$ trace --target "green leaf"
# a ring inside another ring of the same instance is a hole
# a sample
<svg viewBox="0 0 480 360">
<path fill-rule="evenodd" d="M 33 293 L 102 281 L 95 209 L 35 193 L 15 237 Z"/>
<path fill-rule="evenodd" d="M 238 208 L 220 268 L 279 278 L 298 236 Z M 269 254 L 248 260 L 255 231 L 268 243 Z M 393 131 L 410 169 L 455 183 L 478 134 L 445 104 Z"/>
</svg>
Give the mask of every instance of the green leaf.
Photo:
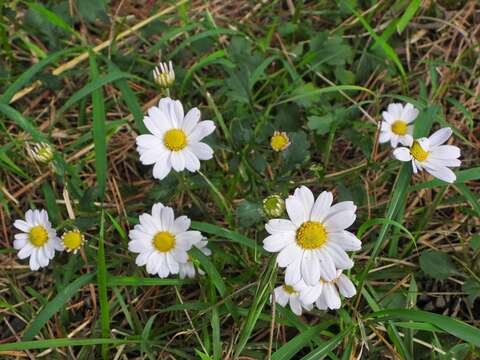
<svg viewBox="0 0 480 360">
<path fill-rule="evenodd" d="M 31 341 L 21 341 L 12 343 L 8 343 L 0 344 L 0 351 L 22 350 L 51 348 L 73 346 L 87 346 L 105 344 L 109 344 L 115 346 L 130 343 L 138 343 L 140 340 L 116 339 L 110 339 L 112 338 L 105 339 L 97 338 L 83 339 L 61 338 L 56 339 L 52 339 Z M 90 273 L 85 275 L 91 275 Z"/>
<path fill-rule="evenodd" d="M 22 338 L 23 341 L 28 341 L 34 338 L 53 315 L 63 308 L 67 302 L 76 292 L 79 289 L 91 281 L 96 274 L 94 271 L 81 276 L 61 290 L 37 315 L 27 328 Z M 0 351 L 2 347 L 0 344 Z M 37 343 L 36 341 L 31 343 Z"/>
<path fill-rule="evenodd" d="M 470 241 L 470 245 L 473 251 L 476 253 L 479 251 L 480 247 L 480 234 L 473 235 Z"/>
<path fill-rule="evenodd" d="M 40 4 L 38 3 L 29 3 L 29 7 L 34 10 L 43 15 L 49 22 L 58 27 L 74 35 L 77 39 L 81 39 L 81 35 L 77 32 L 68 24 L 60 17 Z"/>
<path fill-rule="evenodd" d="M 420 266 L 423 272 L 433 278 L 439 280 L 443 280 L 456 273 L 457 271 L 448 254 L 439 251 L 430 250 L 426 251 L 423 251 L 420 257 Z"/>
<path fill-rule="evenodd" d="M 310 142 L 308 141 L 307 136 L 302 130 L 297 132 L 291 133 L 288 134 L 291 144 L 286 150 L 282 152 L 282 156 L 285 161 L 285 166 L 288 168 L 293 168 L 302 164 L 306 159 L 309 155 Z"/>
<path fill-rule="evenodd" d="M 92 91 L 93 114 L 93 135 L 95 150 L 95 168 L 100 199 L 103 201 L 105 194 L 107 171 L 106 138 L 105 127 L 105 107 L 102 87 L 96 89 Z M 98 81 L 99 78 L 97 65 L 95 59 L 95 55 L 91 52 L 89 56 L 91 71 L 91 77 L 93 82 Z"/>
<path fill-rule="evenodd" d="M 191 225 L 192 229 L 201 231 L 202 233 L 206 233 L 210 234 L 215 235 L 222 238 L 228 239 L 241 245 L 245 246 L 254 250 L 261 253 L 268 254 L 262 247 L 258 246 L 255 241 L 237 232 L 227 229 L 211 224 L 196 221 L 192 221 Z"/>
<path fill-rule="evenodd" d="M 458 338 L 474 345 L 480 348 L 480 329 L 477 328 L 451 317 L 428 312 L 419 310 L 407 309 L 389 309 L 371 313 L 366 317 L 384 321 L 385 318 L 398 318 L 404 320 L 429 323 Z"/>
<path fill-rule="evenodd" d="M 323 329 L 323 325 L 318 325 L 316 326 L 310 327 L 305 331 L 296 336 L 292 339 L 286 343 L 272 355 L 271 360 L 286 360 L 291 359 L 304 347 L 312 340 L 312 338 L 319 335 L 321 329 Z"/>
<path fill-rule="evenodd" d="M 467 298 L 472 307 L 474 302 L 479 296 L 480 298 L 480 283 L 476 280 L 472 278 L 470 278 L 465 281 L 462 287 L 462 289 L 468 296 Z"/>
</svg>

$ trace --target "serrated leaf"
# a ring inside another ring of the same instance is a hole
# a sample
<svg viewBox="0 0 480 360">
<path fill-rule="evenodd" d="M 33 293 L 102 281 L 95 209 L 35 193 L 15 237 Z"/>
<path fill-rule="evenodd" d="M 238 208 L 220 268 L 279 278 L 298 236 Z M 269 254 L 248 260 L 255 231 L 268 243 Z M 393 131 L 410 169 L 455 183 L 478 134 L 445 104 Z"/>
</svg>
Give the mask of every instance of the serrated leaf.
<svg viewBox="0 0 480 360">
<path fill-rule="evenodd" d="M 259 204 L 250 202 L 245 200 L 239 205 L 236 212 L 240 228 L 241 227 L 248 227 L 262 220 L 261 211 L 261 207 Z"/>
</svg>

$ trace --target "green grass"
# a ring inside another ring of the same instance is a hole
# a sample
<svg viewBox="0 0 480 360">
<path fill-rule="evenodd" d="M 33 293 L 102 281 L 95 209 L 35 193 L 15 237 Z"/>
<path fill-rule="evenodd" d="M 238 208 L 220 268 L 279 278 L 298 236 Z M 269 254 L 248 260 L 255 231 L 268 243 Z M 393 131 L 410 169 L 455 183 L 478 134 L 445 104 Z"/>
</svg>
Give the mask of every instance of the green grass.
<svg viewBox="0 0 480 360">
<path fill-rule="evenodd" d="M 478 234 L 480 166 L 478 156 L 478 47 L 464 35 L 478 32 L 478 5 L 459 1 L 342 1 L 194 2 L 184 1 L 163 12 L 164 3 L 134 8 L 130 2 L 107 4 L 95 0 L 59 1 L 10 4 L 0 8 L 0 271 L 0 358 L 34 357 L 46 350 L 51 359 L 175 358 L 180 359 L 349 359 L 353 358 L 468 359 L 479 358 L 480 239 Z M 362 240 L 362 250 L 352 255 L 356 265 L 349 273 L 359 295 L 343 302 L 341 310 L 327 312 L 314 309 L 299 317 L 286 308 L 270 306 L 271 291 L 282 283 L 284 273 L 262 246 L 267 218 L 262 211 L 262 200 L 273 193 L 286 197 L 304 183 L 317 194 L 324 190 L 334 191 L 335 201 L 352 200 L 358 205 L 357 219 L 351 230 Z M 152 178 L 152 166 L 142 166 L 135 148 L 135 137 L 146 132 L 142 116 L 167 94 L 182 101 L 185 111 L 198 106 L 204 119 L 213 119 L 217 130 L 205 140 L 216 151 L 213 160 L 203 161 L 200 173 L 172 173 L 161 182 Z M 210 257 L 195 249 L 189 254 L 206 275 L 191 279 L 153 277 L 135 264 L 135 255 L 128 251 L 128 232 L 156 201 L 174 208 L 176 216 L 188 215 L 193 227 L 209 239 Z M 426 136 L 443 125 L 454 130 L 453 143 L 462 149 L 462 167 L 456 171 L 458 181 L 451 186 L 423 174 L 413 176 L 410 165 L 395 161 L 388 146 L 377 144 L 377 123 L 388 104 L 393 102 L 412 102 L 421 112 L 415 124 L 415 137 Z M 30 208 L 46 208 L 59 234 L 75 225 L 86 235 L 87 243 L 79 254 L 58 253 L 45 270 L 30 272 L 27 261 L 16 258 L 13 223 Z M 168 92 L 156 86 L 151 73 L 161 51 L 162 61 L 173 60 L 177 80 Z M 25 150 L 25 141 L 50 143 L 56 151 L 51 165 L 32 162 Z M 278 154 L 269 147 L 273 131 L 287 131 L 292 145 Z M 75 219 L 66 211 L 71 205 Z"/>
</svg>

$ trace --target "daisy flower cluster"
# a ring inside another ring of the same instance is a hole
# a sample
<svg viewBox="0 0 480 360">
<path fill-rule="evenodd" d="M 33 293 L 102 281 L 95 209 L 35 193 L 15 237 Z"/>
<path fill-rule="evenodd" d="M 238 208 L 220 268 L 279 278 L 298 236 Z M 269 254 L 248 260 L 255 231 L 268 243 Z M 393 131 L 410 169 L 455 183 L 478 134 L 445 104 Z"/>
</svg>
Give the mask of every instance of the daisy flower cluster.
<svg viewBox="0 0 480 360">
<path fill-rule="evenodd" d="M 438 130 L 428 137 L 424 137 L 416 139 L 413 138 L 413 123 L 420 112 L 411 104 L 404 105 L 397 103 L 393 103 L 388 106 L 387 110 L 382 113 L 383 120 L 381 124 L 379 142 L 384 143 L 389 142 L 394 150 L 393 154 L 395 158 L 403 162 L 411 162 L 413 171 L 416 174 L 420 171 L 424 170 L 433 176 L 448 183 L 453 183 L 456 179 L 456 174 L 449 168 L 459 167 L 462 162 L 458 159 L 460 156 L 460 149 L 456 146 L 444 144 L 450 139 L 453 131 L 449 128 L 443 128 Z M 400 144 L 404 146 L 397 146 Z"/>
<path fill-rule="evenodd" d="M 305 186 L 300 186 L 285 200 L 278 194 L 269 195 L 263 202 L 263 214 L 270 219 L 264 226 L 268 236 L 262 241 L 266 252 L 275 253 L 277 265 L 284 270 L 284 280 L 282 285 L 274 289 L 271 300 L 284 307 L 288 305 L 297 316 L 316 307 L 320 310 L 341 308 L 342 298 L 348 299 L 356 295 L 356 287 L 347 275 L 354 263 L 349 253 L 361 249 L 361 241 L 349 230 L 356 220 L 356 205 L 351 201 L 334 202 L 332 191 L 323 191 L 315 197 L 311 190 Z M 149 108 L 143 121 L 148 132 L 137 137 L 136 142 L 140 163 L 152 167 L 153 178 L 163 181 L 169 174 L 185 171 L 193 173 L 200 170 L 202 161 L 213 159 L 213 149 L 202 140 L 215 131 L 216 127 L 212 120 L 201 120 L 200 110 L 195 107 L 185 113 L 182 102 L 170 98 L 169 87 L 176 81 L 173 66 L 171 62 L 161 64 L 153 70 L 153 78 L 167 96 L 160 99 L 157 105 Z M 188 253 L 195 248 L 206 256 L 211 255 L 207 239 L 198 231 L 191 229 L 191 220 L 185 215 L 176 217 L 172 208 L 156 202 L 148 212 L 141 214 L 136 225 L 129 232 L 128 250 L 136 255 L 136 265 L 145 267 L 147 273 L 162 278 L 177 274 L 180 278 L 194 278 L 196 274 L 205 275 Z M 451 183 L 457 179 L 451 168 L 460 166 L 460 148 L 446 144 L 452 134 L 451 128 L 442 128 L 428 137 L 413 138 L 413 125 L 420 112 L 411 104 L 392 103 L 382 114 L 379 142 L 391 144 L 394 157 L 401 161 L 411 162 L 414 173 L 424 170 L 440 180 Z M 34 209 L 26 212 L 24 220 L 15 220 L 14 225 L 20 232 L 15 235 L 14 246 L 20 259 L 29 259 L 29 267 L 34 271 L 47 266 L 57 252 L 67 251 L 75 254 L 84 246 L 85 236 L 76 228 L 67 230 L 59 237 L 45 210 Z M 50 144 L 40 143 L 29 148 L 29 154 L 36 162 L 49 163 L 53 160 L 54 149 Z M 284 151 L 292 144 L 286 132 L 275 131 L 270 140 L 270 146 L 276 152 Z M 281 218 L 285 211 L 289 218 Z"/>
<path fill-rule="evenodd" d="M 292 311 L 297 315 L 301 315 L 303 309 L 310 310 L 314 304 L 320 310 L 333 309 L 338 309 L 341 304 L 340 294 L 346 298 L 356 295 L 356 290 L 351 280 L 342 272 L 353 267 L 353 262 L 346 252 L 360 250 L 361 242 L 354 234 L 346 230 L 353 224 L 356 218 L 356 207 L 353 202 L 349 201 L 340 202 L 333 205 L 333 194 L 325 190 L 315 198 L 310 189 L 302 185 L 295 190 L 293 195 L 289 196 L 285 202 L 286 209 L 289 219 L 270 219 L 264 227 L 269 235 L 262 243 L 267 252 L 278 253 L 277 260 L 278 267 L 285 268 L 285 277 L 284 284 L 274 290 L 275 301 L 282 306 L 289 304 Z"/>
</svg>

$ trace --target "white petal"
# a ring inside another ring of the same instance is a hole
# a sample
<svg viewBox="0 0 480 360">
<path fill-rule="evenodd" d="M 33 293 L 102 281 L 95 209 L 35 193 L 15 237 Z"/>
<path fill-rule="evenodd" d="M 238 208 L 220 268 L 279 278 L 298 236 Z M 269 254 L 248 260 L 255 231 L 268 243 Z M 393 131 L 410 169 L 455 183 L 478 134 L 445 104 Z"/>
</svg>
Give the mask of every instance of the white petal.
<svg viewBox="0 0 480 360">
<path fill-rule="evenodd" d="M 171 254 L 177 262 L 182 263 L 187 263 L 188 259 L 188 255 L 187 252 L 181 249 L 176 249 L 176 248 L 171 250 Z"/>
<path fill-rule="evenodd" d="M 361 249 L 361 241 L 352 233 L 348 231 L 344 230 L 344 231 L 332 233 L 329 233 L 328 241 L 334 243 L 339 246 L 346 251 L 357 251 Z"/>
<path fill-rule="evenodd" d="M 136 137 L 136 144 L 139 146 L 143 148 L 151 149 L 160 148 L 164 148 L 163 142 L 162 142 L 161 138 L 158 137 L 150 134 L 144 134 Z"/>
<path fill-rule="evenodd" d="M 426 170 L 432 175 L 437 178 L 448 183 L 452 183 L 456 181 L 456 176 L 454 172 L 448 168 L 444 166 L 441 166 L 436 169 L 427 168 Z"/>
<path fill-rule="evenodd" d="M 277 257 L 277 264 L 281 267 L 285 267 L 289 266 L 292 262 L 301 260 L 302 250 L 297 246 L 298 245 L 294 242 L 288 245 L 281 250 Z"/>
<path fill-rule="evenodd" d="M 328 211 L 328 215 L 325 217 L 324 222 L 325 222 L 330 218 L 335 215 L 342 212 L 355 212 L 357 208 L 353 201 L 342 201 L 330 207 Z"/>
<path fill-rule="evenodd" d="M 208 145 L 204 143 L 200 142 L 196 143 L 193 143 L 189 145 L 188 144 L 188 149 L 201 160 L 208 160 L 212 158 L 213 156 L 213 152 L 212 148 Z"/>
<path fill-rule="evenodd" d="M 322 294 L 324 295 L 326 304 L 327 304 L 328 308 L 333 309 L 331 310 L 338 309 L 339 309 L 341 305 L 341 301 L 338 293 L 334 285 L 332 284 L 325 284 L 324 287 Z"/>
<path fill-rule="evenodd" d="M 452 131 L 451 128 L 447 127 L 448 128 L 442 128 L 438 130 L 434 133 L 428 138 L 430 143 L 431 147 L 435 147 L 441 145 L 447 141 L 450 137 L 452 135 Z"/>
<path fill-rule="evenodd" d="M 352 268 L 354 264 L 352 260 L 351 260 L 343 249 L 339 246 L 332 242 L 328 242 L 325 246 L 325 251 L 329 254 L 333 261 L 335 265 L 336 269 L 348 269 Z"/>
<path fill-rule="evenodd" d="M 147 241 L 141 241 L 137 240 L 135 241 L 130 241 L 128 244 L 128 250 L 135 253 L 139 253 L 153 251 L 153 247 L 151 242 Z"/>
<path fill-rule="evenodd" d="M 324 280 L 329 281 L 333 281 L 336 277 L 337 273 L 335 265 L 332 258 L 330 258 L 329 254 L 324 251 L 321 249 L 317 251 L 317 255 L 320 262 L 321 276 Z"/>
<path fill-rule="evenodd" d="M 174 116 L 177 123 L 178 128 L 179 126 L 180 128 L 183 123 L 184 117 L 184 112 L 183 107 L 180 101 L 177 100 L 173 102 L 171 108 L 171 115 L 173 118 Z"/>
<path fill-rule="evenodd" d="M 297 297 L 290 296 L 290 307 L 293 313 L 299 316 L 302 314 L 302 307 L 300 302 Z"/>
<path fill-rule="evenodd" d="M 381 131 L 379 137 L 379 142 L 381 143 L 385 143 L 389 141 L 390 141 L 391 137 L 391 132 L 389 131 Z"/>
<path fill-rule="evenodd" d="M 398 160 L 406 162 L 412 160 L 412 156 L 409 149 L 405 147 L 397 147 L 393 152 L 394 157 Z"/>
<path fill-rule="evenodd" d="M 350 298 L 356 295 L 356 289 L 354 285 L 348 277 L 343 274 L 341 274 L 338 278 L 336 283 L 338 287 L 341 294 L 346 298 Z"/>
<path fill-rule="evenodd" d="M 327 191 L 323 191 L 317 198 L 313 206 L 310 217 L 311 220 L 322 222 L 328 214 L 330 208 L 333 201 L 333 197 L 332 193 Z"/>
<path fill-rule="evenodd" d="M 303 223 L 309 219 L 309 213 L 306 213 L 305 207 L 302 203 L 299 197 L 294 195 L 288 197 L 285 202 L 287 212 L 292 222 L 298 227 Z"/>
<path fill-rule="evenodd" d="M 301 279 L 301 271 L 300 267 L 301 263 L 301 257 L 297 257 L 286 269 L 285 274 L 285 283 L 293 284 L 298 283 Z"/>
<path fill-rule="evenodd" d="M 194 107 L 187 113 L 184 119 L 181 127 L 185 132 L 188 136 L 191 133 L 199 121 L 200 119 L 201 114 L 198 108 Z"/>
<path fill-rule="evenodd" d="M 200 168 L 200 162 L 197 156 L 188 148 L 187 148 L 182 151 L 182 152 L 185 158 L 185 167 L 188 171 L 193 172 L 197 172 Z"/>
<path fill-rule="evenodd" d="M 153 218 L 158 221 L 161 221 L 161 211 L 164 207 L 164 205 L 163 204 L 159 202 L 160 203 L 155 203 L 152 207 L 151 213 Z"/>
<path fill-rule="evenodd" d="M 399 136 L 395 134 L 392 134 L 390 141 L 391 143 L 392 148 L 396 148 L 398 146 L 399 140 Z"/>
<path fill-rule="evenodd" d="M 166 254 L 162 254 L 164 255 L 160 266 L 157 275 L 162 278 L 166 278 L 169 274 L 170 272 L 168 267 L 167 262 L 165 255 Z"/>
<path fill-rule="evenodd" d="M 153 169 L 153 174 L 154 178 L 161 180 L 165 178 L 170 172 L 172 168 L 171 165 L 170 161 L 166 159 L 162 160 L 164 161 L 157 161 L 154 166 Z M 169 153 L 164 153 L 167 154 L 167 158 L 169 155 Z"/>
<path fill-rule="evenodd" d="M 37 256 L 37 250 L 39 249 L 35 249 L 35 250 L 31 255 L 29 261 L 29 265 L 31 270 L 34 271 L 38 270 L 40 268 L 40 264 L 38 263 Z"/>
<path fill-rule="evenodd" d="M 175 235 L 181 233 L 186 232 L 189 228 L 191 224 L 191 220 L 186 216 L 181 216 L 177 218 L 176 218 L 171 229 Z"/>
<path fill-rule="evenodd" d="M 295 233 L 292 232 L 288 233 L 279 233 L 271 235 L 264 239 L 263 244 L 264 249 L 269 252 L 277 252 L 281 250 L 287 246 L 295 243 Z"/>
<path fill-rule="evenodd" d="M 152 118 L 148 117 L 144 117 L 144 123 L 146 127 L 150 132 L 152 134 L 160 138 L 161 139 L 163 139 L 164 134 L 164 130 L 162 129 L 162 125 L 159 124 L 159 122 L 153 120 Z"/>
<path fill-rule="evenodd" d="M 172 151 L 170 155 L 170 161 L 172 166 L 175 171 L 179 172 L 184 170 L 185 168 L 185 158 L 182 151 Z"/>
<path fill-rule="evenodd" d="M 22 220 L 16 220 L 13 225 L 15 227 L 19 230 L 20 230 L 26 233 L 30 233 L 29 232 L 32 226 L 27 223 L 26 221 Z"/>
<path fill-rule="evenodd" d="M 152 106 L 154 107 L 149 108 L 147 112 L 148 112 L 148 116 L 159 130 L 163 133 L 174 127 L 174 125 L 170 118 L 169 114 L 167 109 L 163 109 L 158 107 Z"/>
<path fill-rule="evenodd" d="M 41 267 L 45 267 L 47 266 L 49 262 L 49 258 L 48 255 L 45 250 L 47 246 L 43 246 L 37 249 L 37 260 L 40 266 Z"/>
<path fill-rule="evenodd" d="M 275 302 L 282 306 L 283 308 L 288 303 L 289 299 L 289 295 L 283 290 L 283 286 L 281 286 L 274 289 L 275 298 Z"/>
<path fill-rule="evenodd" d="M 176 248 L 182 249 L 187 251 L 191 249 L 192 246 L 202 240 L 202 236 L 200 232 L 198 231 L 194 231 L 190 230 L 176 235 Z"/>
<path fill-rule="evenodd" d="M 399 139 L 400 143 L 405 146 L 411 146 L 413 143 L 413 137 L 409 134 L 405 134 L 407 135 L 400 136 Z"/>
<path fill-rule="evenodd" d="M 179 265 L 177 261 L 168 253 L 166 253 L 166 258 L 168 267 L 170 271 L 170 273 L 175 274 L 177 274 L 179 271 Z"/>
<path fill-rule="evenodd" d="M 20 259 L 24 259 L 30 256 L 32 256 L 31 255 L 35 248 L 31 243 L 27 243 L 22 249 L 20 249 L 17 255 L 19 258 Z"/>
<path fill-rule="evenodd" d="M 172 229 L 174 222 L 174 213 L 172 208 L 168 207 L 164 207 L 161 211 L 161 224 L 162 230 L 166 231 L 170 231 Z"/>
<path fill-rule="evenodd" d="M 33 210 L 29 209 L 25 214 L 25 216 L 26 222 L 32 226 L 37 225 L 37 220 L 36 222 L 37 215 L 36 217 L 37 211 L 38 210 Z"/>
<path fill-rule="evenodd" d="M 21 249 L 29 243 L 28 240 L 28 236 L 25 234 L 16 234 L 15 237 L 13 244 L 14 249 L 19 250 Z M 21 237 L 19 235 L 25 235 Z"/>
<path fill-rule="evenodd" d="M 313 286 L 317 285 L 320 280 L 320 276 L 321 274 L 320 269 L 320 265 L 317 257 L 314 251 L 304 251 L 303 256 L 301 267 L 301 272 L 302 278 L 308 286 Z"/>
<path fill-rule="evenodd" d="M 296 228 L 294 224 L 289 220 L 283 219 L 271 219 L 266 223 L 265 227 L 266 231 L 270 234 L 285 233 L 295 232 Z"/>
<path fill-rule="evenodd" d="M 188 136 L 188 141 L 192 143 L 196 143 L 198 142 L 215 131 L 215 124 L 210 120 L 206 120 L 198 123 L 192 131 Z"/>
<path fill-rule="evenodd" d="M 136 258 L 135 262 L 137 266 L 143 266 L 147 263 L 148 259 L 151 254 L 150 252 L 146 253 L 140 253 Z"/>
<path fill-rule="evenodd" d="M 165 158 L 168 153 L 169 155 L 170 151 L 164 149 L 158 148 L 155 149 L 151 149 L 146 151 L 140 150 L 139 149 L 140 156 L 140 160 L 143 165 L 150 165 L 154 164 L 158 162 L 160 158 Z"/>
<path fill-rule="evenodd" d="M 415 108 L 412 104 L 408 103 L 407 103 L 404 108 L 402 112 L 401 119 L 408 123 L 410 123 L 414 121 L 418 115 L 419 114 L 419 110 Z"/>
<path fill-rule="evenodd" d="M 334 232 L 338 231 L 343 230 L 351 226 L 354 222 L 356 218 L 355 211 L 348 210 L 344 211 L 337 212 L 330 216 L 324 221 L 324 225 L 328 233 L 329 232 Z"/>
<path fill-rule="evenodd" d="M 308 219 L 310 219 L 310 216 L 314 202 L 314 198 L 313 194 L 310 189 L 309 189 L 305 186 L 301 186 L 295 190 L 294 195 L 297 199 L 299 199 L 303 206 Z"/>
<path fill-rule="evenodd" d="M 299 300 L 306 305 L 314 303 L 319 297 L 321 293 L 323 288 L 323 283 L 321 282 L 317 282 L 319 283 L 314 286 L 309 286 L 302 290 L 299 296 Z"/>
<path fill-rule="evenodd" d="M 451 145 L 442 145 L 431 149 L 430 157 L 438 159 L 456 159 L 461 156 L 460 151 L 458 147 Z"/>
</svg>

